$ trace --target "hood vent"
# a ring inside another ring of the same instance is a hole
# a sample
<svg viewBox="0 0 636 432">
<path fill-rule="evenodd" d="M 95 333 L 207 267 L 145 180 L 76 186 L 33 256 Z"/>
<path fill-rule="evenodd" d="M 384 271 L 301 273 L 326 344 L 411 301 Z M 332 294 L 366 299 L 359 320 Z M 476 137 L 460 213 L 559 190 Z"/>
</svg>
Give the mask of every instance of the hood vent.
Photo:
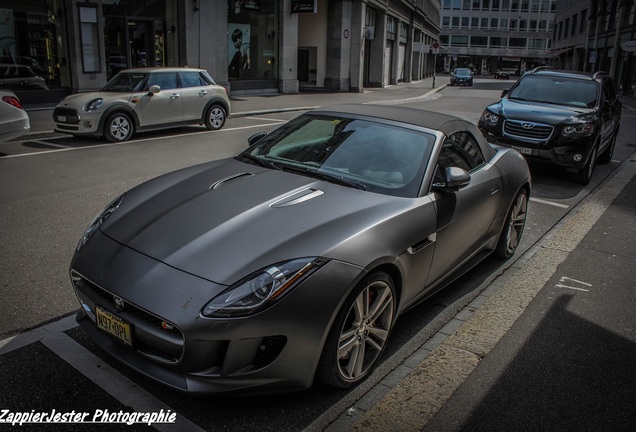
<svg viewBox="0 0 636 432">
<path fill-rule="evenodd" d="M 311 188 L 307 188 L 293 193 L 276 201 L 269 206 L 272 208 L 281 208 L 298 204 L 309 200 L 317 197 L 325 193 L 323 191 Z"/>
<path fill-rule="evenodd" d="M 223 185 L 223 184 L 236 179 L 247 176 L 252 176 L 255 174 L 251 173 L 244 172 L 242 173 L 238 173 L 228 177 L 222 179 L 217 181 L 210 186 L 208 190 L 213 190 L 217 189 Z"/>
</svg>

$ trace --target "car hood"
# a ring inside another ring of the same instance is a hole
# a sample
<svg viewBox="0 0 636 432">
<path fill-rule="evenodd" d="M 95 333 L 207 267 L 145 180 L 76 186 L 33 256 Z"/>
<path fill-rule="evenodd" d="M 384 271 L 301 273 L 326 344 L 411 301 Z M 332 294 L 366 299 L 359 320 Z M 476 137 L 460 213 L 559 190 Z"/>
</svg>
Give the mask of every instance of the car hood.
<svg viewBox="0 0 636 432">
<path fill-rule="evenodd" d="M 289 259 L 312 256 L 321 256 L 344 260 L 359 265 L 349 253 L 346 243 L 373 226 L 410 206 L 411 200 L 377 194 L 313 179 L 305 176 L 258 167 L 231 159 L 226 159 L 177 171 L 154 179 L 128 192 L 119 208 L 101 228 L 104 233 L 116 241 L 168 265 L 220 284 L 228 285 L 263 267 Z"/>
<path fill-rule="evenodd" d="M 576 107 L 570 107 L 558 105 L 532 102 L 514 101 L 504 97 L 499 103 L 491 106 L 491 110 L 503 115 L 507 119 L 527 121 L 543 123 L 554 125 L 565 122 L 574 117 L 579 117 L 588 114 L 594 110 Z"/>
<path fill-rule="evenodd" d="M 73 108 L 80 110 L 84 107 L 91 101 L 98 98 L 103 98 L 105 103 L 102 108 L 112 102 L 117 101 L 128 102 L 130 99 L 132 94 L 127 92 L 88 92 L 68 96 L 57 105 L 57 107 L 64 107 Z"/>
</svg>

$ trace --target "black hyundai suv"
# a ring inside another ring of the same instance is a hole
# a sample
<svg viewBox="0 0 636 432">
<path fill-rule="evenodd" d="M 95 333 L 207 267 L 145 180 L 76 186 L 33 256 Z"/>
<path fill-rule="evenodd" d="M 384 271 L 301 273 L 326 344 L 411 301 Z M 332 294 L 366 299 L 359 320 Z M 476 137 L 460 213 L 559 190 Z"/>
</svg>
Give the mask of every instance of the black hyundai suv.
<svg viewBox="0 0 636 432">
<path fill-rule="evenodd" d="M 619 129 L 622 105 L 617 96 L 612 79 L 603 72 L 590 73 L 569 71 L 557 71 L 543 66 L 526 74 L 509 90 L 504 90 L 500 101 L 488 106 L 481 115 L 478 126 L 489 142 L 516 149 L 530 161 L 546 162 L 561 166 L 574 173 L 578 182 L 588 185 L 596 163 L 609 163 L 613 153 L 617 134 Z"/>
</svg>

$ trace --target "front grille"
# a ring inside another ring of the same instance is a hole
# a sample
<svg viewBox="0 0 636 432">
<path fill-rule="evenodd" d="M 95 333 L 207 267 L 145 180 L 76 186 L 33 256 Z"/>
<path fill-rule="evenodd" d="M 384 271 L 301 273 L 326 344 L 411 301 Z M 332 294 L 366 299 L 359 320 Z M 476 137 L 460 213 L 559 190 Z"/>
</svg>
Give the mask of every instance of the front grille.
<svg viewBox="0 0 636 432">
<path fill-rule="evenodd" d="M 80 123 L 81 117 L 77 111 L 77 110 L 71 108 L 59 107 L 54 110 L 53 117 L 55 121 L 59 123 L 76 124 Z"/>
<path fill-rule="evenodd" d="M 506 120 L 504 123 L 504 134 L 511 137 L 525 139 L 525 140 L 544 141 L 548 140 L 552 134 L 554 130 L 553 126 L 538 123 L 510 120 Z"/>
<path fill-rule="evenodd" d="M 182 333 L 177 327 L 163 319 L 140 308 L 123 299 L 125 304 L 123 311 L 118 311 L 114 301 L 114 295 L 91 282 L 75 272 L 72 272 L 72 280 L 77 292 L 89 298 L 93 303 L 83 306 L 91 308 L 90 314 L 94 314 L 95 304 L 106 306 L 113 311 L 117 311 L 121 318 L 131 323 L 133 327 L 134 348 L 137 352 L 161 362 L 172 364 L 178 363 L 183 354 L 184 344 L 184 337 Z M 90 318 L 94 320 L 94 315 Z"/>
</svg>

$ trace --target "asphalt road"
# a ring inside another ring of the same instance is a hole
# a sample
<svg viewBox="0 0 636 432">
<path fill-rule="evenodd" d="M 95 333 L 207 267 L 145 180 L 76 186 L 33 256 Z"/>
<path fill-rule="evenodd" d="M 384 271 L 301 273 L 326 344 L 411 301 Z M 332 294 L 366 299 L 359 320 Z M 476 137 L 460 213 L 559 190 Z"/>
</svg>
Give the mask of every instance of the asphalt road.
<svg viewBox="0 0 636 432">
<path fill-rule="evenodd" d="M 334 405 L 352 403 L 358 396 L 358 391 L 341 392 L 319 386 L 300 394 L 225 399 L 184 397 L 130 373 L 97 350 L 76 326 L 70 314 L 78 307 L 68 280 L 67 268 L 75 243 L 87 224 L 102 207 L 121 192 L 151 177 L 182 167 L 235 154 L 245 146 L 247 137 L 259 130 L 270 130 L 298 113 L 278 113 L 230 119 L 222 132 L 211 132 L 195 127 L 143 136 L 129 143 L 114 145 L 67 138 L 44 137 L 0 148 L 8 157 L 0 157 L 0 226 L 3 232 L 0 247 L 0 282 L 2 297 L 0 304 L 1 374 L 0 407 L 18 411 L 45 410 L 92 412 L 98 409 L 149 411 L 169 410 L 178 413 L 178 424 L 189 430 L 302 430 Z M 578 203 L 593 190 L 632 152 L 635 111 L 625 109 L 613 163 L 597 167 L 591 186 L 581 187 L 559 173 L 533 166 L 533 199 L 520 254 L 539 240 Z M 505 271 L 506 265 L 497 260 L 489 259 L 447 289 L 405 315 L 398 320 L 384 363 L 395 363 L 402 347 L 428 327 L 431 336 L 476 295 L 475 290 L 483 281 Z M 403 99 L 401 103 L 456 114 L 475 122 L 486 104 L 496 99 L 504 83 L 478 81 L 474 88 L 448 88 L 426 99 Z M 70 430 L 81 430 L 88 425 L 67 425 Z M 137 429 L 122 425 L 127 430 Z"/>
</svg>

